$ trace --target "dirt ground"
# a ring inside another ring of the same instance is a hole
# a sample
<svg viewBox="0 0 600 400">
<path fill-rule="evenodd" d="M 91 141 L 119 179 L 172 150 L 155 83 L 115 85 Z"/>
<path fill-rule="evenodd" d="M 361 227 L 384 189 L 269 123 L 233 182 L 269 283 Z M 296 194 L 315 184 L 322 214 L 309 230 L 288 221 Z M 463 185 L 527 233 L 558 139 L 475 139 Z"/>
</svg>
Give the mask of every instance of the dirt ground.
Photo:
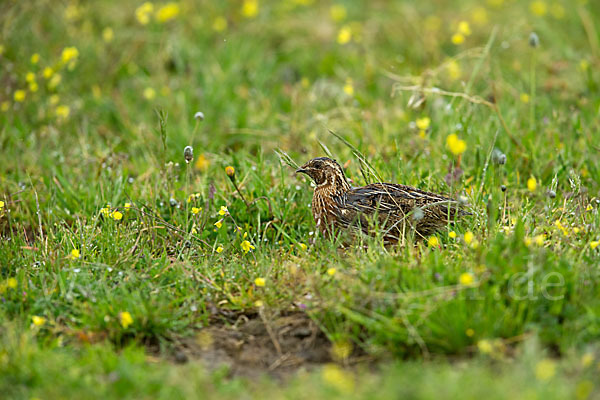
<svg viewBox="0 0 600 400">
<path fill-rule="evenodd" d="M 252 315 L 239 315 L 233 323 L 220 321 L 202 330 L 194 337 L 183 340 L 178 347 L 173 356 L 175 362 L 202 360 L 210 370 L 224 366 L 228 367 L 231 375 L 254 376 L 266 373 L 278 377 L 282 377 L 301 368 L 310 368 L 331 361 L 330 349 L 332 344 L 313 321 L 303 312 L 294 311 L 267 318 L 262 312 Z"/>
</svg>

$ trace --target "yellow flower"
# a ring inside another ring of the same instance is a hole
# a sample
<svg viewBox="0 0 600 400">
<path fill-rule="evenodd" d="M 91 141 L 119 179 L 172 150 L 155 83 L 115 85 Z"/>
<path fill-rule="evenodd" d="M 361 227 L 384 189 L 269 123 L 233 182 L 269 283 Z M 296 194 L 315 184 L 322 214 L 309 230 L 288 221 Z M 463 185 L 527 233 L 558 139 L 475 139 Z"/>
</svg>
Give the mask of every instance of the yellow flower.
<svg viewBox="0 0 600 400">
<path fill-rule="evenodd" d="M 53 89 L 57 87 L 60 83 L 62 79 L 62 76 L 59 74 L 56 74 L 52 75 L 49 82 L 48 83 L 48 87 L 51 89 Z"/>
<path fill-rule="evenodd" d="M 233 166 L 227 166 L 225 169 L 226 174 L 230 177 L 233 177 L 235 174 L 235 170 Z"/>
<path fill-rule="evenodd" d="M 0 105 L 0 110 L 3 112 L 5 112 L 9 110 L 10 106 L 10 102 L 8 101 L 3 101 Z"/>
<path fill-rule="evenodd" d="M 196 163 L 195 164 L 195 168 L 201 171 L 206 171 L 210 165 L 210 163 L 208 159 L 206 158 L 204 154 L 201 154 L 197 159 Z"/>
<path fill-rule="evenodd" d="M 417 128 L 424 131 L 428 129 L 430 125 L 431 121 L 429 117 L 422 117 L 424 118 L 420 118 L 416 119 L 416 124 Z"/>
<path fill-rule="evenodd" d="M 352 32 L 350 27 L 346 25 L 347 26 L 344 26 L 338 31 L 337 40 L 338 43 L 343 45 L 349 43 L 352 37 Z"/>
<path fill-rule="evenodd" d="M 152 100 L 156 97 L 156 93 L 155 89 L 151 87 L 148 87 L 144 89 L 143 94 L 144 98 L 145 98 L 148 100 Z"/>
<path fill-rule="evenodd" d="M 112 28 L 111 27 L 107 27 L 103 29 L 102 33 L 102 37 L 104 41 L 104 42 L 108 43 L 112 41 L 114 37 L 114 32 Z"/>
<path fill-rule="evenodd" d="M 131 203 L 127 202 L 124 205 L 124 207 L 125 211 L 129 211 L 132 205 Z"/>
<path fill-rule="evenodd" d="M 58 118 L 63 120 L 68 118 L 68 117 L 70 113 L 70 107 L 66 105 L 61 105 L 56 108 L 56 114 Z"/>
<path fill-rule="evenodd" d="M 224 17 L 220 16 L 213 21 L 212 28 L 217 32 L 221 32 L 227 29 L 228 24 L 226 19 Z"/>
<path fill-rule="evenodd" d="M 344 93 L 345 93 L 349 96 L 353 96 L 354 92 L 354 88 L 352 79 L 347 79 L 345 84 L 343 88 Z"/>
<path fill-rule="evenodd" d="M 2 56 L 3 55 L 5 50 L 5 46 L 4 45 L 0 45 L 0 56 Z"/>
<path fill-rule="evenodd" d="M 299 243 L 298 245 L 302 251 L 306 251 L 307 249 L 307 245 L 303 243 Z"/>
<path fill-rule="evenodd" d="M 455 231 L 450 231 L 448 234 L 449 237 L 453 239 L 457 237 L 457 235 Z"/>
<path fill-rule="evenodd" d="M 545 238 L 545 235 L 541 234 L 534 236 L 533 240 L 537 246 L 543 246 Z"/>
<path fill-rule="evenodd" d="M 110 211 L 109 206 L 105 207 L 100 210 L 100 212 L 103 216 L 108 217 L 110 213 Z"/>
<path fill-rule="evenodd" d="M 338 340 L 333 342 L 331 348 L 330 353 L 333 359 L 337 361 L 342 361 L 347 359 L 351 354 L 353 349 L 352 342 L 345 340 Z"/>
<path fill-rule="evenodd" d="M 520 97 L 521 102 L 525 103 L 525 104 L 529 103 L 530 99 L 530 96 L 526 93 L 522 93 L 521 92 Z"/>
<path fill-rule="evenodd" d="M 535 178 L 534 177 L 530 177 L 527 181 L 527 187 L 529 191 L 533 192 L 536 190 L 537 186 L 537 182 Z"/>
<path fill-rule="evenodd" d="M 579 68 L 583 71 L 585 72 L 586 71 L 589 69 L 589 63 L 586 59 L 582 59 L 579 64 Z"/>
<path fill-rule="evenodd" d="M 586 211 L 592 211 L 593 209 L 593 208 L 592 204 L 588 204 L 586 208 Z"/>
<path fill-rule="evenodd" d="M 30 82 L 29 85 L 29 90 L 34 93 L 38 91 L 39 87 L 37 83 L 35 82 Z"/>
<path fill-rule="evenodd" d="M 73 259 L 77 259 L 81 257 L 80 252 L 78 249 L 72 249 L 70 253 L 69 258 Z"/>
<path fill-rule="evenodd" d="M 475 334 L 475 331 L 471 328 L 467 328 L 465 332 L 466 336 L 471 337 Z"/>
<path fill-rule="evenodd" d="M 256 248 L 247 240 L 243 240 L 245 241 L 242 241 L 241 246 L 244 252 L 247 253 L 252 249 L 252 250 Z"/>
<path fill-rule="evenodd" d="M 5 205 L 4 201 L 1 201 L 0 199 L 0 208 L 1 210 L 4 206 Z"/>
<path fill-rule="evenodd" d="M 463 140 L 458 138 L 457 134 L 452 134 L 447 137 L 446 142 L 447 148 L 455 155 L 459 155 L 463 153 L 466 149 L 466 142 Z"/>
<path fill-rule="evenodd" d="M 123 215 L 122 213 L 116 210 L 112 212 L 111 215 L 114 220 L 118 220 L 117 221 L 122 219 Z"/>
<path fill-rule="evenodd" d="M 472 34 L 471 29 L 469 23 L 466 21 L 460 21 L 458 25 L 458 32 L 459 32 L 465 36 L 468 36 Z"/>
<path fill-rule="evenodd" d="M 214 226 L 218 229 L 220 229 L 222 226 L 222 220 L 220 220 L 216 222 L 215 221 Z"/>
<path fill-rule="evenodd" d="M 140 6 L 136 9 L 135 14 L 136 18 L 140 24 L 145 25 L 149 23 L 150 21 L 150 14 L 153 12 L 154 8 L 153 4 L 150 2 L 145 2 Z"/>
<path fill-rule="evenodd" d="M 45 67 L 42 73 L 42 74 L 45 79 L 49 79 L 54 73 L 53 69 L 50 67 Z"/>
<path fill-rule="evenodd" d="M 202 210 L 202 208 L 194 207 L 192 207 L 191 212 L 196 215 L 197 214 Z"/>
<path fill-rule="evenodd" d="M 477 346 L 480 352 L 484 354 L 489 354 L 493 351 L 493 347 L 489 340 L 483 339 L 478 341 Z"/>
<path fill-rule="evenodd" d="M 263 307 L 264 304 L 263 301 L 259 300 L 257 300 L 254 302 L 254 306 L 258 308 Z"/>
<path fill-rule="evenodd" d="M 352 392 L 354 389 L 355 383 L 352 375 L 345 371 L 340 367 L 336 364 L 330 363 L 325 365 L 322 369 L 321 373 L 323 381 L 327 384 L 335 388 L 341 392 L 348 393 Z"/>
<path fill-rule="evenodd" d="M 459 282 L 461 285 L 468 286 L 472 285 L 474 282 L 474 276 L 470 273 L 464 272 L 466 273 L 462 273 L 459 277 Z"/>
<path fill-rule="evenodd" d="M 133 322 L 133 319 L 130 313 L 126 311 L 124 311 L 119 314 L 120 320 L 120 322 L 123 328 L 127 329 Z"/>
<path fill-rule="evenodd" d="M 155 16 L 156 20 L 160 23 L 164 23 L 177 17 L 180 13 L 180 8 L 179 4 L 174 2 L 170 2 L 161 7 L 156 13 Z"/>
<path fill-rule="evenodd" d="M 222 253 L 224 249 L 223 248 L 222 246 L 218 246 L 216 249 L 217 254 L 218 253 Z"/>
<path fill-rule="evenodd" d="M 25 77 L 26 82 L 34 82 L 35 80 L 35 73 L 31 72 L 28 72 Z"/>
<path fill-rule="evenodd" d="M 473 242 L 474 238 L 474 234 L 470 231 L 467 231 L 464 235 L 464 240 L 467 245 L 469 245 Z"/>
<path fill-rule="evenodd" d="M 18 283 L 17 279 L 13 277 L 12 277 L 7 280 L 7 284 L 8 288 L 13 289 L 15 289 L 17 287 Z"/>
<path fill-rule="evenodd" d="M 256 0 L 244 0 L 242 7 L 242 15 L 247 18 L 254 18 L 258 13 L 259 6 L 258 5 L 258 1 Z"/>
<path fill-rule="evenodd" d="M 435 247 L 439 246 L 439 239 L 435 236 L 430 236 L 428 240 L 428 246 L 431 247 Z"/>
<path fill-rule="evenodd" d="M 19 89 L 14 92 L 14 100 L 17 102 L 22 102 L 25 100 L 26 96 L 26 91 L 24 90 Z"/>
<path fill-rule="evenodd" d="M 458 32 L 454 34 L 453 34 L 451 38 L 452 43 L 456 45 L 459 45 L 465 42 L 465 37 L 462 33 Z"/>
<path fill-rule="evenodd" d="M 266 283 L 265 279 L 260 277 L 254 280 L 254 284 L 258 287 L 264 287 Z"/>
<path fill-rule="evenodd" d="M 556 371 L 556 364 L 553 360 L 545 359 L 538 362 L 535 368 L 535 374 L 538 380 L 542 381 L 546 381 L 550 379 L 555 375 Z"/>
<path fill-rule="evenodd" d="M 332 276 L 334 276 L 336 272 L 336 268 L 328 268 L 327 271 L 327 275 Z"/>
<path fill-rule="evenodd" d="M 42 317 L 34 315 L 33 317 L 32 315 L 32 321 L 35 326 L 42 326 L 45 324 L 46 320 L 44 317 Z"/>
<path fill-rule="evenodd" d="M 594 241 L 590 242 L 590 246 L 592 250 L 593 249 L 597 248 L 600 244 L 600 240 L 596 240 L 598 241 Z"/>
<path fill-rule="evenodd" d="M 68 63 L 77 59 L 79 55 L 78 49 L 76 47 L 72 46 L 71 47 L 67 47 L 63 49 L 61 56 L 61 59 L 64 64 Z"/>
<path fill-rule="evenodd" d="M 531 246 L 533 242 L 531 238 L 530 237 L 526 237 L 524 240 L 524 244 L 528 247 L 530 247 Z"/>
<path fill-rule="evenodd" d="M 530 3 L 530 9 L 533 14 L 537 16 L 542 16 L 546 15 L 547 11 L 547 6 L 545 2 L 540 0 L 538 0 Z"/>
<path fill-rule="evenodd" d="M 337 22 L 341 21 L 345 19 L 347 15 L 347 11 L 344 5 L 339 4 L 335 4 L 330 7 L 330 15 L 332 20 Z"/>
<path fill-rule="evenodd" d="M 219 211 L 218 214 L 222 216 L 227 215 L 228 213 L 228 208 L 225 206 L 221 206 Z"/>
<path fill-rule="evenodd" d="M 456 60 L 451 60 L 447 65 L 448 74 L 452 80 L 455 80 L 460 78 L 462 73 L 461 68 L 459 64 Z"/>
</svg>

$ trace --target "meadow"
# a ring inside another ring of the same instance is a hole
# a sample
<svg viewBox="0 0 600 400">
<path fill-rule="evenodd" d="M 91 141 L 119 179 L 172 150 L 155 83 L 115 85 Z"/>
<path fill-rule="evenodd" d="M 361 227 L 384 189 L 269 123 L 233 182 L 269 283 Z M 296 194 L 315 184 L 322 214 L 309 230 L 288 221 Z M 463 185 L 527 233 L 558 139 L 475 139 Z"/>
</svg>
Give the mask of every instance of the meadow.
<svg viewBox="0 0 600 400">
<path fill-rule="evenodd" d="M 424 398 L 599 398 L 600 361 L 600 2 L 592 0 L 374 1 L 331 0 L 144 1 L 4 0 L 0 10 L 0 394 L 13 399 L 96 398 Z M 316 156 L 337 158 L 354 186 L 381 181 L 405 184 L 459 198 L 472 214 L 429 237 L 386 248 L 379 236 L 359 238 L 351 247 L 317 234 L 310 207 L 313 188 L 307 177 L 294 175 L 295 167 Z"/>
</svg>

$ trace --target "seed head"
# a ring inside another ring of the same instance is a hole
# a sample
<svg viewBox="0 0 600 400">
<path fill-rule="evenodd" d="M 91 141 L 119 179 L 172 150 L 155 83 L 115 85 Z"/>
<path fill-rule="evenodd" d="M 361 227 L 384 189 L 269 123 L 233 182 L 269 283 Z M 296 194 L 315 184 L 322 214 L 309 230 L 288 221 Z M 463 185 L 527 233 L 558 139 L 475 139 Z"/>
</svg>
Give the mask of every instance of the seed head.
<svg viewBox="0 0 600 400">
<path fill-rule="evenodd" d="M 193 160 L 193 150 L 192 146 L 186 146 L 184 149 L 184 157 L 187 164 Z"/>
<path fill-rule="evenodd" d="M 539 47 L 540 43 L 539 37 L 538 36 L 535 32 L 531 32 L 530 36 L 529 37 L 529 44 L 532 48 L 536 48 Z"/>
<path fill-rule="evenodd" d="M 504 165 L 506 162 L 507 158 L 505 154 L 500 150 L 495 148 L 492 154 L 492 159 L 493 163 L 500 165 Z"/>
<path fill-rule="evenodd" d="M 203 121 L 204 120 L 204 116 L 203 112 L 199 111 L 195 113 L 194 118 L 199 121 Z"/>
</svg>

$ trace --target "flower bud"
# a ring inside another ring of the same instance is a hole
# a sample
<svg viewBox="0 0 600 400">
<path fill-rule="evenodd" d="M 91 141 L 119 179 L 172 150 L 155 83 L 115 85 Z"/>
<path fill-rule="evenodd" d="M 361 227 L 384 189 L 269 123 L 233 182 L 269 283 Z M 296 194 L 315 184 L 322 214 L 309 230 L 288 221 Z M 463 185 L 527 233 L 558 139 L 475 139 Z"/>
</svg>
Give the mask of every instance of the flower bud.
<svg viewBox="0 0 600 400">
<path fill-rule="evenodd" d="M 190 146 L 186 146 L 184 149 L 184 157 L 187 164 L 193 160 L 193 148 Z"/>
</svg>

